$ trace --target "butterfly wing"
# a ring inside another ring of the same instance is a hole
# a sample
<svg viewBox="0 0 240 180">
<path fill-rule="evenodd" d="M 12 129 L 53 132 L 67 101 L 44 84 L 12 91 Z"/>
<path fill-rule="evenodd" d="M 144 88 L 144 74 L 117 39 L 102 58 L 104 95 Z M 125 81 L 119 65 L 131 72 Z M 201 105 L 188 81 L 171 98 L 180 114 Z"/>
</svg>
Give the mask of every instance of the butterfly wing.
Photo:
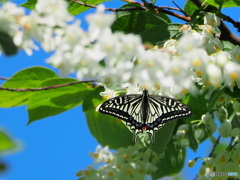
<svg viewBox="0 0 240 180">
<path fill-rule="evenodd" d="M 141 111 L 141 107 L 142 95 L 136 94 L 132 94 L 130 95 L 120 96 L 112 98 L 108 100 L 102 104 L 101 105 L 98 110 L 102 113 L 105 114 L 111 115 L 123 120 L 129 125 L 135 124 L 137 121 L 135 120 L 140 120 L 142 115 Z"/>
<path fill-rule="evenodd" d="M 112 115 L 112 116 L 116 117 L 125 121 L 126 125 L 130 126 L 131 129 L 134 130 L 134 134 L 133 141 L 136 142 L 136 135 L 141 132 L 142 132 L 143 121 L 142 108 L 142 95 L 137 94 L 133 94 L 129 95 L 121 96 L 113 98 L 112 98 L 108 100 L 99 106 L 98 111 L 104 114 Z"/>
<path fill-rule="evenodd" d="M 152 138 L 152 143 L 156 142 L 155 141 L 155 132 L 165 125 L 165 123 L 171 120 L 183 117 L 186 117 L 191 115 L 191 111 L 188 106 L 175 99 L 167 97 L 154 95 L 149 95 L 148 97 L 149 101 L 148 104 L 149 102 L 148 108 L 149 106 L 146 125 L 146 129 L 147 133 L 151 134 Z"/>
<path fill-rule="evenodd" d="M 149 98 L 149 112 L 148 123 L 152 124 L 155 128 L 160 128 L 168 121 L 179 118 L 184 117 L 190 116 L 191 115 L 191 111 L 189 107 L 183 103 L 175 99 L 167 97 L 154 95 L 150 95 Z"/>
</svg>

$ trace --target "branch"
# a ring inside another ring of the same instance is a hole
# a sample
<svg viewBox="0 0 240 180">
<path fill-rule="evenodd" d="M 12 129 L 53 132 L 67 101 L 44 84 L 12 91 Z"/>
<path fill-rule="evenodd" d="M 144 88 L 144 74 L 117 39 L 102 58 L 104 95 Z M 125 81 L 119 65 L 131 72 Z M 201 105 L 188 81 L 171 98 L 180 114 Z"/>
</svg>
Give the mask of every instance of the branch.
<svg viewBox="0 0 240 180">
<path fill-rule="evenodd" d="M 223 20 L 228 22 L 232 24 L 233 24 L 234 27 L 237 28 L 238 32 L 240 32 L 240 22 L 238 22 L 234 21 L 231 17 L 227 16 L 226 15 L 221 13 L 222 17 Z"/>
<path fill-rule="evenodd" d="M 2 77 L 0 77 L 0 80 L 8 80 L 8 78 Z"/>
<path fill-rule="evenodd" d="M 144 7 L 141 7 L 137 8 L 129 8 L 123 9 L 109 8 L 105 8 L 106 11 L 114 11 L 112 12 L 121 11 L 128 11 L 143 10 L 148 10 L 148 8 Z M 182 10 L 178 8 L 165 6 L 153 6 L 154 9 L 157 9 L 162 11 L 163 9 L 174 10 L 182 12 Z M 97 6 L 88 4 L 77 0 L 68 0 L 74 2 L 81 5 L 92 8 L 97 8 Z M 139 3 L 139 2 L 134 1 L 131 3 L 134 3 L 140 5 L 140 6 L 144 6 L 144 4 L 143 3 Z M 175 13 L 171 14 L 171 13 L 168 12 L 170 11 L 166 11 L 167 14 L 172 15 L 177 17 L 177 14 Z"/>
<path fill-rule="evenodd" d="M 159 11 L 159 12 L 167 14 L 175 17 L 187 22 L 190 22 L 191 20 L 191 18 L 186 16 L 184 16 L 174 12 L 166 10 L 160 7 L 156 7 Z"/>
<path fill-rule="evenodd" d="M 152 8 L 156 10 L 159 13 L 164 13 L 172 16 L 182 20 L 186 22 L 190 22 L 191 20 L 191 18 L 186 15 L 181 15 L 177 13 L 168 10 L 174 10 L 182 12 L 183 11 L 179 8 L 177 8 L 162 6 L 152 6 Z M 239 38 L 229 30 L 229 29 L 222 21 L 221 24 L 219 27 L 222 33 L 221 32 L 220 38 L 221 40 L 225 40 L 230 42 L 235 45 L 240 45 L 240 38 Z M 120 11 L 130 11 L 143 10 L 147 10 L 147 8 L 145 7 L 141 7 L 137 8 L 131 8 L 121 9 L 109 8 L 105 8 L 106 11 L 115 11 L 113 12 Z M 230 22 L 240 31 L 240 23 L 238 22 L 236 22 L 229 17 L 227 16 L 225 16 L 224 20 L 226 20 Z M 77 0 L 68 0 L 84 6 L 93 8 L 97 8 L 97 6 L 88 4 Z M 199 8 L 200 8 L 204 5 L 203 4 L 201 0 L 190 0 Z M 133 2 L 133 3 L 138 4 L 142 6 L 145 4 L 134 1 Z"/>
<path fill-rule="evenodd" d="M 181 15 L 177 13 L 171 12 L 173 11 L 167 11 L 170 10 L 174 10 L 182 12 L 182 10 L 178 8 L 163 6 L 153 6 L 153 9 L 157 10 L 160 13 L 164 13 L 175 17 L 185 21 L 188 22 L 191 20 L 189 17 Z M 143 10 L 147 10 L 147 8 L 145 7 L 141 7 L 137 8 L 131 8 L 121 9 L 109 8 L 105 8 L 106 11 L 111 11 L 115 12 L 120 11 L 130 11 Z M 97 8 L 97 6 L 88 4 L 77 0 L 68 0 L 74 2 L 81 5 L 92 8 Z M 138 4 L 142 6 L 144 6 L 144 4 L 138 2 L 134 2 L 132 3 Z M 169 10 L 166 10 L 167 9 Z"/>
<path fill-rule="evenodd" d="M 119 11 L 126 11 L 141 10 L 145 10 L 148 8 L 140 7 L 138 8 L 129 8 L 123 9 L 109 8 L 105 8 L 106 11 L 114 11 L 112 12 Z M 97 8 L 97 6 L 88 4 L 77 0 L 68 0 L 74 2 L 81 5 L 92 8 Z"/>
<path fill-rule="evenodd" d="M 91 82 L 96 82 L 96 80 L 88 80 L 84 81 L 80 81 L 69 83 L 57 85 L 50 86 L 46 87 L 39 88 L 35 88 L 19 89 L 20 88 L 14 89 L 10 88 L 0 87 L 0 90 L 14 91 L 18 92 L 27 91 L 38 91 L 52 89 L 63 87 L 77 84 Z"/>
<path fill-rule="evenodd" d="M 226 25 L 226 24 L 221 21 L 221 25 L 220 23 L 219 29 L 220 29 L 222 33 L 221 32 L 220 39 L 222 40 L 226 40 L 230 42 L 235 45 L 240 45 L 240 38 L 239 38 L 229 30 L 229 29 Z"/>
</svg>

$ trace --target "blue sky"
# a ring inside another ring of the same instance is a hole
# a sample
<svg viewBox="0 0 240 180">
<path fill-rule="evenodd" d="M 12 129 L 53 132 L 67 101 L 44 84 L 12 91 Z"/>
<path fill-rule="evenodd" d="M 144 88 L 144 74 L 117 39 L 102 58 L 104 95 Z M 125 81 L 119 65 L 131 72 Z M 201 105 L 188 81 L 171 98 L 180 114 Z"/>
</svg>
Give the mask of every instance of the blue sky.
<svg viewBox="0 0 240 180">
<path fill-rule="evenodd" d="M 28 115 L 26 110 L 26 106 L 6 109 L 0 107 L 0 128 L 2 128 L 9 132 L 11 136 L 19 142 L 19 150 L 11 154 L 5 156 L 1 158 L 8 166 L 8 171 L 0 175 L 0 180 L 51 180 L 55 179 L 62 180 L 78 179 L 75 175 L 76 172 L 81 169 L 85 169 L 85 165 L 92 165 L 92 160 L 89 155 L 90 152 L 94 152 L 98 143 L 90 133 L 86 123 L 84 114 L 82 112 L 82 107 L 80 106 L 56 116 L 37 121 L 27 126 Z M 34 66 L 43 66 L 52 69 L 58 73 L 58 70 L 53 68 L 44 61 L 50 56 L 41 50 L 34 52 L 33 56 L 28 56 L 21 50 L 17 55 L 10 57 L 0 56 L 0 77 L 10 77 L 21 69 Z M 196 157 L 205 156 L 210 152 L 212 146 L 208 141 L 203 143 L 197 153 L 193 153 L 190 149 L 188 153 L 187 161 Z M 193 179 L 196 175 L 201 162 L 197 162 L 196 168 L 185 168 L 184 173 L 188 179 Z M 118 0 L 114 0 L 106 3 L 106 7 L 119 7 L 122 2 Z M 234 11 L 229 11 L 226 9 L 227 14 L 237 20 L 238 18 Z M 182 8 L 183 1 L 178 0 L 174 1 Z M 175 6 L 168 0 L 164 5 Z M 24 2 L 23 0 L 17 0 L 16 3 L 20 4 Z M 89 11 L 78 17 L 82 19 Z M 83 23 L 83 28 L 87 28 L 86 23 Z M 5 81 L 0 81 L 1 84 Z"/>
</svg>

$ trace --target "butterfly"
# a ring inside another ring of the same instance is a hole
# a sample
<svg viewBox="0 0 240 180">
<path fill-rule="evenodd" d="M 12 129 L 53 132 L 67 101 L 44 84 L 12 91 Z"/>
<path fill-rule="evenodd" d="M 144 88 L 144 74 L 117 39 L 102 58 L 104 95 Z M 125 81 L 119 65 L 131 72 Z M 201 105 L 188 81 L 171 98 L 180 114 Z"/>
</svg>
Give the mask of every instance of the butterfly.
<svg viewBox="0 0 240 180">
<path fill-rule="evenodd" d="M 163 96 L 155 95 L 149 95 L 148 91 L 145 89 L 142 94 L 131 94 L 115 97 L 108 100 L 103 103 L 99 106 L 97 110 L 101 113 L 113 116 L 125 121 L 126 125 L 129 126 L 132 131 L 133 129 L 133 142 L 136 143 L 136 138 L 138 133 L 142 133 L 144 129 L 145 131 L 151 135 L 151 141 L 154 145 L 155 141 L 155 135 L 154 133 L 164 126 L 166 122 L 175 119 L 183 117 L 187 117 L 191 115 L 191 111 L 189 107 L 183 103 L 173 98 Z"/>
</svg>

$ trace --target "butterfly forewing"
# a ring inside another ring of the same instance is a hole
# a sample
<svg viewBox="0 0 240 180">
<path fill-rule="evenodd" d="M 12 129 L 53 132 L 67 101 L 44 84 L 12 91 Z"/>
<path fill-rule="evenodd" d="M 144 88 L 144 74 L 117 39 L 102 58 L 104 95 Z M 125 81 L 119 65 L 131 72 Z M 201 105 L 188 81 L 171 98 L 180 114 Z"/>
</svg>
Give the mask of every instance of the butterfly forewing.
<svg viewBox="0 0 240 180">
<path fill-rule="evenodd" d="M 189 108 L 189 107 L 177 100 L 172 98 L 162 96 L 150 95 L 149 97 L 150 101 L 150 105 L 154 107 L 154 112 L 158 112 L 158 115 L 154 116 L 157 118 L 154 121 L 158 118 L 162 119 L 162 123 L 165 123 L 170 120 L 188 116 L 191 115 L 191 111 Z"/>
<path fill-rule="evenodd" d="M 134 117 L 138 116 L 137 112 L 140 107 L 141 99 L 141 95 L 137 94 L 135 95 L 128 95 L 116 97 L 110 99 L 102 104 L 99 109 L 99 112 L 106 114 L 108 114 L 114 116 L 127 122 L 132 118 L 130 117 Z"/>
</svg>

